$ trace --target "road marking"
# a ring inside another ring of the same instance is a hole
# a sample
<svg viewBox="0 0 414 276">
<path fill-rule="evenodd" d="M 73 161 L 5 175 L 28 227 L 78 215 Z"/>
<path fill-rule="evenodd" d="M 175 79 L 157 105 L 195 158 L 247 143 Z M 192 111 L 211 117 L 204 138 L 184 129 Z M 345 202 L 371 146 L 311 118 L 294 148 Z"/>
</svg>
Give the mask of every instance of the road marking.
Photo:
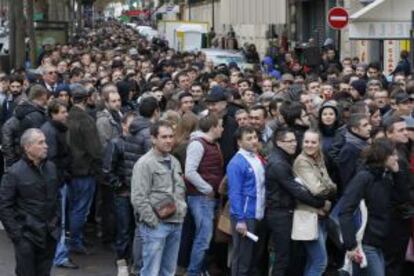
<svg viewBox="0 0 414 276">
<path fill-rule="evenodd" d="M 333 21 L 347 21 L 347 16 L 330 16 L 330 20 Z"/>
</svg>

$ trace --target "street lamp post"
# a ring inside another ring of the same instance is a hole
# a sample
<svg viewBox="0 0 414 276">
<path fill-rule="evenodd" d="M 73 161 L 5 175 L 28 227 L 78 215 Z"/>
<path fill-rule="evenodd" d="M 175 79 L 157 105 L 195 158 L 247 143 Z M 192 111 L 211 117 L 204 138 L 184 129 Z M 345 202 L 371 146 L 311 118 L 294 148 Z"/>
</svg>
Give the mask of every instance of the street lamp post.
<svg viewBox="0 0 414 276">
<path fill-rule="evenodd" d="M 188 4 L 189 16 L 189 21 L 191 21 L 191 1 L 193 0 L 188 0 Z"/>
<path fill-rule="evenodd" d="M 411 22 L 410 39 L 410 57 L 411 69 L 413 72 L 414 68 L 414 9 L 411 14 Z"/>
<path fill-rule="evenodd" d="M 212 0 L 212 27 L 214 31 L 215 27 L 215 21 L 214 23 L 215 19 L 215 11 L 214 4 L 214 0 Z"/>
</svg>

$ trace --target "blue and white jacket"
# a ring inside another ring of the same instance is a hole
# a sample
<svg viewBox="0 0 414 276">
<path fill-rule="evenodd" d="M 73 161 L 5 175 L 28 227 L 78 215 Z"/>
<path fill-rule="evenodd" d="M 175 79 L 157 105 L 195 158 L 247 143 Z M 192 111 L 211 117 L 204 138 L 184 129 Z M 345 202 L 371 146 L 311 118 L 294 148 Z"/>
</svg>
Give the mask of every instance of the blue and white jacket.
<svg viewBox="0 0 414 276">
<path fill-rule="evenodd" d="M 264 176 L 264 165 L 260 159 L 256 154 L 240 149 L 233 158 L 232 158 L 227 167 L 228 191 L 230 206 L 230 215 L 239 222 L 249 219 L 255 219 L 259 220 L 263 218 L 264 214 L 265 199 Z"/>
</svg>

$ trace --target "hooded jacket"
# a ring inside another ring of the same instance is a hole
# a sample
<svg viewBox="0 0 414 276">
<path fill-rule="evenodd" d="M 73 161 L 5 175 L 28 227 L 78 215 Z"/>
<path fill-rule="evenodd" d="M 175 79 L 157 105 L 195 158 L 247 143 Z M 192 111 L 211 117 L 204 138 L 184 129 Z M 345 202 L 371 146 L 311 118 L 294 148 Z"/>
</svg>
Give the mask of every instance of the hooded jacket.
<svg viewBox="0 0 414 276">
<path fill-rule="evenodd" d="M 2 128 L 2 150 L 6 163 L 6 167 L 10 167 L 14 163 L 18 161 L 21 156 L 20 142 L 20 138 L 24 131 L 30 128 L 39 128 L 46 122 L 47 118 L 45 109 L 33 103 L 28 101 L 24 101 L 15 108 L 15 114 L 9 119 L 5 123 Z"/>
<path fill-rule="evenodd" d="M 367 208 L 368 218 L 362 243 L 371 246 L 382 248 L 390 227 L 391 203 L 391 194 L 394 188 L 393 185 L 394 184 L 392 175 L 381 168 L 367 167 L 362 170 L 353 178 L 343 196 L 343 204 L 339 215 L 339 219 L 345 247 L 345 249 L 350 250 L 354 249 L 357 245 L 355 235 L 356 231 L 354 223 L 354 212 L 359 205 L 360 201 L 364 198 Z"/>
<path fill-rule="evenodd" d="M 265 68 L 265 71 L 269 77 L 272 77 L 279 80 L 281 77 L 281 72 L 275 69 L 274 67 L 274 63 L 272 57 L 268 56 L 265 56 L 263 59 L 262 63 Z"/>
<path fill-rule="evenodd" d="M 30 128 L 39 128 L 47 121 L 46 109 L 32 102 L 28 101 L 24 101 L 15 108 L 15 116 L 20 122 L 20 130 L 21 134 L 26 130 Z"/>
<path fill-rule="evenodd" d="M 187 148 L 187 151 L 185 167 L 185 175 L 188 193 L 192 195 L 209 194 L 213 189 L 216 193 L 220 183 L 224 175 L 223 159 L 219 145 L 215 142 L 210 142 L 206 136 L 206 134 L 200 131 L 197 131 L 191 134 L 190 140 L 191 140 Z"/>
<path fill-rule="evenodd" d="M 338 159 L 338 167 L 340 168 L 341 190 L 344 191 L 347 185 L 351 180 L 353 176 L 355 176 L 357 169 L 360 164 L 360 156 L 363 149 L 368 146 L 368 140 L 360 137 L 348 130 L 345 135 L 345 140 L 346 140 L 345 144 L 341 150 Z"/>
<path fill-rule="evenodd" d="M 129 129 L 129 134 L 112 139 L 108 144 L 105 150 L 103 165 L 103 169 L 106 180 L 113 188 L 119 192 L 129 190 L 131 184 L 132 172 L 135 164 L 143 155 L 149 151 L 151 147 L 151 143 L 149 135 L 149 129 L 151 122 L 143 117 L 138 120 L 134 120 Z"/>
</svg>

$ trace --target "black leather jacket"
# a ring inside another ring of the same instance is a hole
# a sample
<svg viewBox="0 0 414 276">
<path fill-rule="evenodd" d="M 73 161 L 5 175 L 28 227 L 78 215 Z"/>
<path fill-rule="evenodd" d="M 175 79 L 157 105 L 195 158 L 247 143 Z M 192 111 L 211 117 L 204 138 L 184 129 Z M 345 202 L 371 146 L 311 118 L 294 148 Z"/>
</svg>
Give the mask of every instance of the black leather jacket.
<svg viewBox="0 0 414 276">
<path fill-rule="evenodd" d="M 385 239 L 388 234 L 390 226 L 390 216 L 392 211 L 391 198 L 391 194 L 394 188 L 393 176 L 382 169 L 378 168 L 366 167 L 355 176 L 349 184 L 342 198 L 343 204 L 339 215 L 339 219 L 344 242 L 345 249 L 350 250 L 355 248 L 357 244 L 355 236 L 357 231 L 354 224 L 354 212 L 358 207 L 361 200 L 364 199 L 367 207 L 368 219 L 362 243 L 380 248 L 383 247 Z"/>
<path fill-rule="evenodd" d="M 290 210 L 294 210 L 296 203 L 296 199 L 316 208 L 320 208 L 324 206 L 324 200 L 313 196 L 304 186 L 294 180 L 295 178 L 292 169 L 292 162 L 291 158 L 288 154 L 278 147 L 275 147 L 271 152 L 266 166 L 265 175 L 266 199 L 266 207 L 268 211 L 272 211 L 274 208 Z"/>
<path fill-rule="evenodd" d="M 147 119 L 140 117 L 131 122 L 129 133 L 128 135 L 112 139 L 108 144 L 105 150 L 103 165 L 103 172 L 105 176 L 106 182 L 116 190 L 120 192 L 130 189 L 131 180 L 133 167 L 140 157 L 147 153 L 151 147 L 151 143 L 149 129 L 151 122 Z"/>
<path fill-rule="evenodd" d="M 0 189 L 0 218 L 10 238 L 16 243 L 22 238 L 28 239 L 38 247 L 45 248 L 48 236 L 57 239 L 59 235 L 58 222 L 58 180 L 55 165 L 49 161 L 45 161 L 36 167 L 28 158 L 24 157 L 9 168 L 8 172 L 4 175 Z"/>
</svg>

